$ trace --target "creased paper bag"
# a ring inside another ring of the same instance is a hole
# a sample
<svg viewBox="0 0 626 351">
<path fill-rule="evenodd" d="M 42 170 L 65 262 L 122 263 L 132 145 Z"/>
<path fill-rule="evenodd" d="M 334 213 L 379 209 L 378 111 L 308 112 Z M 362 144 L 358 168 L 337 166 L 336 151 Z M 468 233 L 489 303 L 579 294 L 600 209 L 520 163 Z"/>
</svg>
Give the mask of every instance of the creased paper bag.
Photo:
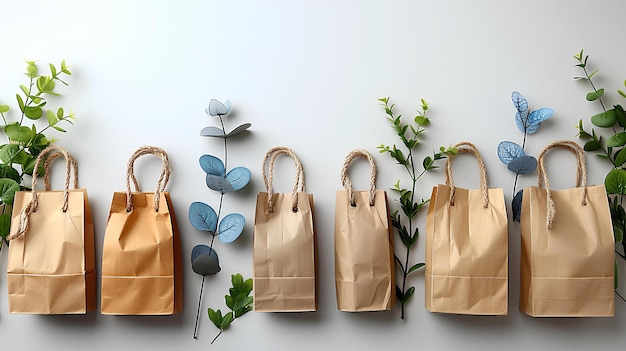
<svg viewBox="0 0 626 351">
<path fill-rule="evenodd" d="M 77 168 L 75 160 L 67 151 L 57 145 L 52 145 L 42 151 L 37 158 L 32 184 L 32 191 L 21 191 L 15 194 L 7 267 L 9 309 L 10 313 L 41 314 L 83 314 L 96 308 L 96 279 L 94 251 L 94 236 L 92 216 L 86 189 L 78 189 Z M 66 161 L 66 172 L 65 189 L 61 191 L 51 191 L 48 177 L 50 162 L 58 156 L 63 156 Z M 37 172 L 42 164 L 45 171 L 44 191 L 36 191 Z M 74 189 L 70 189 L 70 180 L 73 180 Z"/>
<path fill-rule="evenodd" d="M 607 197 L 604 185 L 587 186 L 584 152 L 576 142 L 564 140 L 551 143 L 541 152 L 538 161 L 538 187 L 530 187 L 523 190 L 521 221 L 521 261 L 520 310 L 531 316 L 560 317 L 614 316 L 614 239 Z M 575 188 L 560 190 L 551 189 L 545 169 L 545 157 L 547 152 L 555 148 L 562 148 L 571 152 L 576 156 L 577 166 L 577 183 Z"/>
<path fill-rule="evenodd" d="M 484 164 L 478 151 L 472 143 L 463 142 L 455 145 L 459 153 L 471 153 L 477 158 L 480 172 L 480 189 L 469 190 L 455 187 L 453 182 L 451 165 L 453 157 L 448 158 L 445 171 L 446 183 L 434 186 L 427 216 L 426 265 L 425 277 L 426 297 L 426 308 L 432 312 L 481 315 L 506 315 L 508 300 L 508 222 L 502 189 L 488 189 L 487 184 L 487 177 Z"/>
<path fill-rule="evenodd" d="M 342 184 L 346 190 L 339 190 L 336 195 L 334 240 L 335 246 L 335 278 L 337 305 L 339 310 L 349 312 L 390 310 L 395 302 L 395 274 L 392 229 L 386 193 L 381 190 L 376 190 L 376 166 L 373 158 L 368 151 L 360 149 L 351 152 L 346 158 L 341 174 Z M 353 160 L 359 157 L 366 158 L 370 164 L 370 191 L 354 191 L 347 174 L 348 167 Z"/>
<path fill-rule="evenodd" d="M 300 161 L 290 148 L 276 147 L 269 150 L 263 162 L 263 174 L 267 192 L 260 192 L 257 198 L 253 241 L 254 289 L 254 310 L 261 312 L 292 312 L 313 311 L 317 310 L 317 290 L 316 277 L 317 273 L 316 240 L 314 226 L 314 217 L 313 196 L 305 192 L 303 168 Z M 274 159 L 280 154 L 285 154 L 293 158 L 296 166 L 296 179 L 292 193 L 274 193 L 272 185 Z M 269 158 L 269 178 L 264 169 Z"/>
<path fill-rule="evenodd" d="M 166 152 L 158 147 L 146 146 L 135 151 L 128 163 L 127 182 L 127 192 L 114 192 L 104 238 L 102 264 L 101 307 L 102 314 L 125 315 L 167 315 L 181 312 L 183 295 L 181 248 L 180 237 L 170 196 L 165 190 L 170 174 L 169 161 Z M 152 154 L 160 158 L 163 163 L 163 168 L 155 192 L 140 192 L 139 185 L 134 175 L 134 162 L 139 156 Z M 136 191 L 131 193 L 131 180 Z"/>
</svg>

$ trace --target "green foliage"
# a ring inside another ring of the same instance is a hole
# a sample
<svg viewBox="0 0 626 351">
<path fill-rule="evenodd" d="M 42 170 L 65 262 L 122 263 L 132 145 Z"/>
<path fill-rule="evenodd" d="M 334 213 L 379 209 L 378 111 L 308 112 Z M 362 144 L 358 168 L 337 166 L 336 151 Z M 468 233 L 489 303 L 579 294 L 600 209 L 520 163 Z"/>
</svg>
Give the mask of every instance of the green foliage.
<svg viewBox="0 0 626 351">
<path fill-rule="evenodd" d="M 7 143 L 0 145 L 0 250 L 9 232 L 11 218 L 10 214 L 15 192 L 29 188 L 24 182 L 24 176 L 33 174 L 35 161 L 41 151 L 55 141 L 47 137 L 44 133 L 51 129 L 61 132 L 66 132 L 59 124 L 64 123 L 73 124 L 74 116 L 73 112 L 65 113 L 65 109 L 59 107 L 55 110 L 48 109 L 48 96 L 59 96 L 56 91 L 57 83 L 68 85 L 62 78 L 70 76 L 71 72 L 64 60 L 59 67 L 49 63 L 50 74 L 42 76 L 35 61 L 26 61 L 26 75 L 29 81 L 28 85 L 19 85 L 20 92 L 15 95 L 18 109 L 13 119 L 10 118 L 11 108 L 8 104 L 0 104 L 0 114 L 3 123 L 2 127 Z M 40 130 L 37 129 L 37 124 L 44 127 Z M 45 114 L 45 122 L 40 121 Z"/>
<path fill-rule="evenodd" d="M 421 98 L 421 108 L 409 124 L 403 123 L 401 115 L 396 115 L 394 111 L 395 104 L 390 104 L 389 98 L 381 98 L 377 100 L 383 108 L 391 125 L 402 144 L 400 148 L 394 144 L 390 146 L 382 144 L 378 146 L 379 152 L 387 154 L 406 170 L 409 176 L 411 184 L 410 188 L 402 187 L 399 179 L 390 189 L 399 196 L 400 209 L 393 212 L 391 216 L 392 225 L 395 229 L 406 251 L 402 260 L 398 254 L 394 255 L 395 262 L 402 273 L 398 278 L 396 285 L 396 296 L 401 305 L 401 319 L 405 318 L 405 305 L 411 298 L 415 290 L 414 286 L 408 286 L 407 278 L 412 273 L 423 267 L 424 263 L 410 264 L 410 258 L 411 249 L 416 245 L 419 235 L 419 229 L 414 222 L 421 211 L 430 201 L 425 199 L 417 200 L 415 193 L 417 181 L 427 172 L 438 168 L 436 162 L 456 153 L 457 149 L 440 147 L 439 152 L 433 152 L 433 156 L 425 156 L 420 165 L 414 162 L 414 151 L 421 143 L 420 136 L 426 131 L 425 127 L 429 125 L 430 120 L 427 116 L 429 105 L 425 100 Z"/>
<path fill-rule="evenodd" d="M 253 286 L 253 282 L 251 278 L 244 280 L 241 274 L 235 274 L 231 276 L 232 287 L 229 290 L 229 295 L 225 295 L 226 305 L 231 311 L 223 315 L 220 309 L 214 310 L 211 308 L 208 309 L 208 314 L 209 318 L 220 331 L 211 342 L 212 345 L 215 341 L 222 333 L 235 319 L 240 317 L 252 310 L 253 297 L 250 296 Z"/>
<path fill-rule="evenodd" d="M 624 239 L 624 233 L 626 226 L 626 213 L 623 206 L 624 197 L 626 193 L 626 114 L 621 104 L 615 105 L 608 110 L 603 100 L 606 91 L 602 88 L 597 88 L 592 79 L 600 70 L 595 70 L 588 74 L 588 57 L 583 50 L 573 56 L 577 62 L 576 66 L 581 68 L 584 75 L 575 77 L 574 79 L 587 81 L 593 90 L 586 95 L 586 100 L 596 102 L 602 111 L 590 117 L 590 121 L 595 127 L 602 128 L 603 133 L 609 138 L 603 138 L 597 134 L 594 128 L 589 132 L 584 129 L 582 120 L 579 121 L 578 130 L 578 136 L 582 139 L 587 140 L 584 146 L 584 151 L 595 152 L 598 157 L 611 163 L 612 168 L 605 177 L 605 185 L 610 206 L 612 223 L 616 245 L 622 245 L 626 250 L 626 243 Z M 617 92 L 621 97 L 626 98 L 626 94 L 618 88 Z M 624 260 L 626 256 L 620 254 Z M 615 277 L 617 285 L 617 273 Z"/>
</svg>

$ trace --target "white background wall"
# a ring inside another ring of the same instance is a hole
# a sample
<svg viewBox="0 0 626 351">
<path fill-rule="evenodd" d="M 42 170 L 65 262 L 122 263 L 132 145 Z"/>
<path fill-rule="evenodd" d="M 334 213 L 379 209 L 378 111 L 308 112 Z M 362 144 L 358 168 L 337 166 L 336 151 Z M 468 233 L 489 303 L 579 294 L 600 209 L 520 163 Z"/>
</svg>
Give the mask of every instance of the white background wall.
<svg viewBox="0 0 626 351">
<path fill-rule="evenodd" d="M 183 236 L 185 271 L 185 313 L 170 317 L 114 317 L 91 313 L 85 316 L 37 316 L 8 314 L 5 274 L 0 275 L 0 348 L 18 350 L 107 350 L 139 348 L 146 350 L 206 349 L 217 331 L 206 317 L 207 307 L 223 308 L 231 273 L 252 274 L 251 249 L 256 194 L 263 190 L 260 164 L 267 149 L 280 144 L 293 148 L 304 164 L 309 192 L 315 195 L 319 249 L 319 312 L 302 314 L 250 314 L 234 322 L 211 349 L 316 350 L 321 348 L 374 350 L 411 348 L 452 349 L 612 349 L 624 346 L 626 302 L 616 301 L 616 317 L 601 319 L 534 319 L 519 313 L 519 224 L 510 223 L 510 292 L 508 317 L 481 317 L 431 314 L 424 309 L 423 274 L 416 274 L 410 282 L 418 287 L 403 322 L 398 307 L 388 313 L 352 314 L 337 312 L 334 293 L 333 234 L 335 191 L 341 188 L 339 172 L 346 153 L 357 147 L 373 152 L 379 167 L 378 188 L 388 188 L 399 178 L 406 180 L 401 168 L 376 150 L 376 145 L 397 143 L 376 98 L 389 96 L 402 114 L 413 117 L 422 97 L 431 103 L 432 124 L 418 153 L 420 158 L 441 146 L 467 140 L 475 143 L 484 155 L 491 187 L 503 187 L 509 204 L 514 177 L 497 158 L 496 147 L 501 140 L 522 141 L 522 135 L 515 126 L 511 92 L 518 89 L 528 100 L 532 109 L 551 106 L 556 114 L 528 139 L 527 154 L 536 155 L 551 140 L 576 138 L 578 120 L 598 112 L 598 107 L 583 100 L 588 87 L 571 79 L 579 73 L 572 55 L 583 48 L 591 55 L 592 68 L 601 68 L 596 81 L 611 93 L 607 103 L 620 103 L 614 93 L 626 77 L 623 19 L 626 3 L 620 0 L 576 1 L 292 1 L 3 1 L 0 5 L 0 102 L 13 105 L 19 84 L 25 84 L 23 59 L 39 60 L 42 68 L 66 58 L 74 72 L 57 103 L 74 109 L 79 121 L 63 135 L 52 134 L 78 161 L 81 185 L 89 190 L 96 228 L 97 258 L 101 258 L 101 245 L 112 192 L 124 189 L 125 164 L 133 151 L 141 145 L 157 145 L 168 151 L 174 172 L 169 185 Z M 198 136 L 201 128 L 218 123 L 203 112 L 210 99 L 233 100 L 233 113 L 226 122 L 228 130 L 244 122 L 252 123 L 251 133 L 230 143 L 230 166 L 246 166 L 253 172 L 253 181 L 244 191 L 226 197 L 225 212 L 241 212 L 247 219 L 244 237 L 232 245 L 216 244 L 224 271 L 206 282 L 198 341 L 192 338 L 200 279 L 188 264 L 191 248 L 210 239 L 190 226 L 186 211 L 193 200 L 217 205 L 219 196 L 204 185 L 204 174 L 196 161 L 204 153 L 222 156 L 222 142 Z M 574 183 L 574 159 L 563 157 L 548 169 L 554 186 L 561 189 Z M 473 161 L 460 159 L 455 165 L 457 186 L 477 187 L 477 172 Z M 294 171 L 290 162 L 280 162 L 275 185 L 280 192 L 290 189 Z M 159 165 L 145 160 L 137 173 L 145 189 L 152 189 Z M 606 165 L 588 155 L 589 183 L 603 183 Z M 431 187 L 444 179 L 439 171 L 420 180 L 419 195 L 428 197 Z M 362 189 L 368 184 L 365 164 L 357 163 L 351 171 L 353 183 Z M 517 188 L 534 184 L 536 175 L 521 178 Z M 412 256 L 423 261 L 424 236 Z M 7 250 L 1 250 L 0 266 L 4 272 Z"/>
</svg>

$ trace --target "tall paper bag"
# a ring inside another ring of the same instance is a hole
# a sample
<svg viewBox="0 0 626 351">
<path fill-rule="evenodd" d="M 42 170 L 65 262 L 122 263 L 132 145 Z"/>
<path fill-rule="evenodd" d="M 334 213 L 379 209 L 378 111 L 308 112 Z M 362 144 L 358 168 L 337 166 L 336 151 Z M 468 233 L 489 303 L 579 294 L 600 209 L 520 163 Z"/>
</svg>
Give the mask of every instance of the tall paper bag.
<svg viewBox="0 0 626 351">
<path fill-rule="evenodd" d="M 316 281 L 317 271 L 316 240 L 314 226 L 314 217 L 313 196 L 305 192 L 304 179 L 304 172 L 300 161 L 291 149 L 284 147 L 276 147 L 269 150 L 263 161 L 263 175 L 267 191 L 258 194 L 256 207 L 253 246 L 254 281 L 254 310 L 260 312 L 292 312 L 315 311 L 317 307 L 317 286 Z M 273 165 L 277 155 L 285 154 L 293 158 L 297 170 L 295 182 L 292 193 L 273 193 Z M 269 158 L 269 170 L 267 174 L 265 168 Z"/>
<path fill-rule="evenodd" d="M 489 189 L 487 185 L 487 177 L 484 163 L 476 147 L 467 141 L 455 145 L 459 153 L 469 153 L 474 155 L 478 162 L 480 173 L 480 189 L 467 190 L 455 187 L 452 176 L 452 157 L 448 158 L 445 170 L 446 184 L 441 184 L 433 188 L 427 218 L 426 261 L 425 281 L 426 295 L 426 308 L 432 312 L 481 315 L 506 315 L 508 308 L 508 223 L 502 188 Z"/>
<path fill-rule="evenodd" d="M 360 148 L 349 153 L 345 160 L 341 173 L 342 184 L 346 190 L 339 190 L 336 195 L 334 240 L 335 246 L 335 278 L 337 305 L 339 310 L 351 312 L 391 310 L 395 302 L 395 274 L 392 229 L 386 193 L 381 190 L 376 190 L 376 165 L 370 153 Z M 359 157 L 367 159 L 370 165 L 370 191 L 354 191 L 347 174 L 348 167 L 353 160 Z"/>
<path fill-rule="evenodd" d="M 33 174 L 32 191 L 21 191 L 16 194 L 13 206 L 13 213 L 7 265 L 7 276 L 9 307 L 10 313 L 43 314 L 83 314 L 96 308 L 96 282 L 93 222 L 86 189 L 78 189 L 77 166 L 75 160 L 67 151 L 59 146 L 52 145 L 42 151 L 37 158 Z M 63 156 L 66 161 L 65 189 L 61 191 L 50 191 L 49 170 L 51 161 L 59 156 Z M 42 164 L 45 171 L 44 184 L 44 191 L 36 191 L 37 172 Z M 73 179 L 74 188 L 70 190 L 70 183 Z"/>
<path fill-rule="evenodd" d="M 127 183 L 127 191 L 114 193 L 106 228 L 103 247 L 101 297 L 101 314 L 126 315 L 169 315 L 182 311 L 182 264 L 180 236 L 170 196 L 165 190 L 170 175 L 169 160 L 164 150 L 156 147 L 147 146 L 139 148 L 128 161 Z M 152 154 L 160 158 L 163 163 L 163 168 L 155 192 L 141 192 L 134 174 L 134 162 L 139 156 Z M 131 181 L 136 191 L 131 193 Z"/>
<path fill-rule="evenodd" d="M 520 310 L 531 316 L 558 317 L 614 316 L 614 239 L 608 202 L 604 185 L 587 186 L 584 152 L 576 142 L 566 140 L 553 142 L 545 147 L 538 159 L 538 187 L 530 187 L 523 190 L 521 221 L 521 261 Z M 577 166 L 577 183 L 575 188 L 560 190 L 551 189 L 545 169 L 545 158 L 548 151 L 556 148 L 560 148 L 570 151 L 576 156 Z"/>
</svg>

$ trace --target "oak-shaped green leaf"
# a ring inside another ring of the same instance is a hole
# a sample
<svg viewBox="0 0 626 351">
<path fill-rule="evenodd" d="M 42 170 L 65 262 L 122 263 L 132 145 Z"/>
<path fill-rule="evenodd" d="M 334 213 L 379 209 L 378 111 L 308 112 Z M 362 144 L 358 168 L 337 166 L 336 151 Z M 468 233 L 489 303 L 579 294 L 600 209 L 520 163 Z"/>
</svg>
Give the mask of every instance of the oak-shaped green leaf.
<svg viewBox="0 0 626 351">
<path fill-rule="evenodd" d="M 605 179 L 605 185 L 607 193 L 609 194 L 626 195 L 626 170 L 619 168 L 615 168 L 610 171 L 607 175 Z"/>
</svg>

